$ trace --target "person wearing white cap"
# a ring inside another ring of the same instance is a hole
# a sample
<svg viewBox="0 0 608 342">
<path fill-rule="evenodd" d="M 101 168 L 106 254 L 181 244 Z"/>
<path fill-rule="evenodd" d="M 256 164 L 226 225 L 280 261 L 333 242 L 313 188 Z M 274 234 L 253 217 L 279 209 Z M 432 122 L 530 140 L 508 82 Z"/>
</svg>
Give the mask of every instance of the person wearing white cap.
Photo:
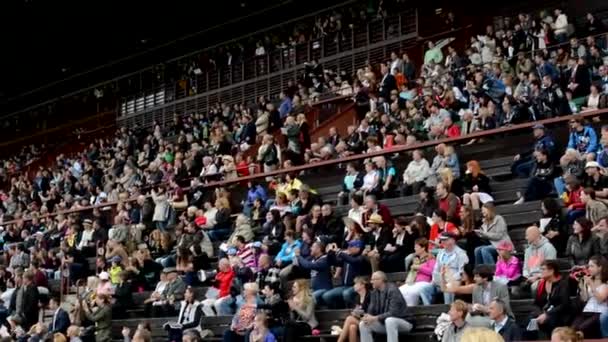
<svg viewBox="0 0 608 342">
<path fill-rule="evenodd" d="M 602 175 L 600 165 L 595 161 L 590 161 L 586 163 L 585 168 L 586 177 L 585 178 L 583 184 L 585 188 L 591 188 L 595 190 L 595 194 L 597 198 L 601 198 L 603 199 L 608 198 L 608 176 Z"/>
</svg>

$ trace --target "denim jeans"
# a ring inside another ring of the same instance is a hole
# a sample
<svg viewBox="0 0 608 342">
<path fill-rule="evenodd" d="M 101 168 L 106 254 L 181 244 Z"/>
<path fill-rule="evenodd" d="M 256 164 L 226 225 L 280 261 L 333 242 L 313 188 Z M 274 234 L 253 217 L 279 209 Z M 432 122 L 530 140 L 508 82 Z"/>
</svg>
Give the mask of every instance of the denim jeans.
<svg viewBox="0 0 608 342">
<path fill-rule="evenodd" d="M 518 159 L 520 160 L 514 162 L 511 168 L 512 173 L 516 176 L 520 178 L 525 178 L 529 177 L 535 162 L 532 158 L 525 158 L 521 159 Z"/>
<path fill-rule="evenodd" d="M 320 290 L 316 290 L 313 292 L 313 296 L 315 300 L 316 305 L 322 305 L 323 301 L 323 294 L 327 291 L 329 291 L 326 289 L 318 289 Z"/>
<path fill-rule="evenodd" d="M 219 228 L 217 229 L 212 229 L 208 231 L 208 235 L 209 237 L 212 242 L 220 241 L 224 240 L 228 238 L 232 230 L 223 228 Z"/>
<path fill-rule="evenodd" d="M 435 285 L 431 286 L 423 287 L 420 291 L 420 296 L 421 300 L 424 305 L 428 305 L 432 304 L 432 302 L 434 294 L 440 292 L 440 289 Z M 451 304 L 453 303 L 455 299 L 455 295 L 451 293 L 443 293 L 444 301 L 445 304 Z"/>
<path fill-rule="evenodd" d="M 496 262 L 497 253 L 496 248 L 492 245 L 487 245 L 483 246 L 476 247 L 474 252 L 475 256 L 475 264 L 478 265 L 483 264 L 490 265 L 494 265 Z"/>
<path fill-rule="evenodd" d="M 586 212 L 585 209 L 575 209 L 573 210 L 568 210 L 567 213 L 566 217 L 567 219 L 567 223 L 570 225 L 572 225 L 576 219 L 580 217 L 584 217 Z"/>
<path fill-rule="evenodd" d="M 411 331 L 414 325 L 403 319 L 394 317 L 390 317 L 385 320 L 384 324 L 378 321 L 368 324 L 364 322 L 359 323 L 360 336 L 361 342 L 373 342 L 373 332 L 387 335 L 387 342 L 399 342 L 399 333 L 407 333 Z"/>
<path fill-rule="evenodd" d="M 355 293 L 355 289 L 351 286 L 340 286 L 327 291 L 322 295 L 322 299 L 325 304 L 331 309 L 340 309 L 346 307 L 350 307 L 354 303 Z"/>
<path fill-rule="evenodd" d="M 602 337 L 606 338 L 607 336 L 608 338 L 608 312 L 603 312 L 605 313 L 600 314 L 600 326 Z"/>
<path fill-rule="evenodd" d="M 554 180 L 554 185 L 559 198 L 566 192 L 566 185 L 564 180 L 563 177 L 559 176 L 561 177 L 556 177 Z"/>
</svg>

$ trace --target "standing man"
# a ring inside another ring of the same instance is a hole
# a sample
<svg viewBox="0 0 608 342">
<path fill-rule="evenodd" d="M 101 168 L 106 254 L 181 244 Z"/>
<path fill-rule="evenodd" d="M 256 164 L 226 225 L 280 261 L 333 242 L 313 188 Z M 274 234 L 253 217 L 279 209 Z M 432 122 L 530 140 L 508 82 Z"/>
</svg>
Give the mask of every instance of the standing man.
<svg viewBox="0 0 608 342">
<path fill-rule="evenodd" d="M 359 323 L 360 334 L 362 342 L 374 342 L 372 334 L 374 332 L 387 335 L 387 342 L 399 342 L 399 333 L 407 333 L 412 330 L 413 325 L 405 319 L 407 312 L 407 305 L 396 285 L 387 283 L 386 274 L 380 270 L 372 274 L 371 281 L 373 289 L 370 295 L 370 301 L 366 312 Z"/>
</svg>

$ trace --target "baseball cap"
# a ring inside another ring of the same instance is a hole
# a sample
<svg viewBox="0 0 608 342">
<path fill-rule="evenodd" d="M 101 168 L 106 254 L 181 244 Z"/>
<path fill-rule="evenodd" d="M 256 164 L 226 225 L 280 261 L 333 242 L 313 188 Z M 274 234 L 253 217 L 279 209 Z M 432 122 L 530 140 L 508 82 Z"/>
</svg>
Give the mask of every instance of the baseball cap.
<svg viewBox="0 0 608 342">
<path fill-rule="evenodd" d="M 536 129 L 540 129 L 545 130 L 545 126 L 542 124 L 536 124 L 531 128 Z"/>
<path fill-rule="evenodd" d="M 440 240 L 446 240 L 451 238 L 452 239 L 457 239 L 458 235 L 450 232 L 443 232 L 439 237 Z"/>
<path fill-rule="evenodd" d="M 497 244 L 496 249 L 498 250 L 513 251 L 513 245 L 510 241 L 504 240 L 502 241 L 501 241 Z"/>
<path fill-rule="evenodd" d="M 104 271 L 99 274 L 99 279 L 102 280 L 109 280 L 109 273 L 108 273 Z"/>
</svg>

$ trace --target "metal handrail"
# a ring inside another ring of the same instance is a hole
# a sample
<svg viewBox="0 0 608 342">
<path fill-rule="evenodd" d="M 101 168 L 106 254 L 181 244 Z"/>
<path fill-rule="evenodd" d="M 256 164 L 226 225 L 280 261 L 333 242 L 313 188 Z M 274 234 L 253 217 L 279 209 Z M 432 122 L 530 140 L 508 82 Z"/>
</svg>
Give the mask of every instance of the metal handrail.
<svg viewBox="0 0 608 342">
<path fill-rule="evenodd" d="M 210 72 L 204 72 L 200 75 L 184 80 L 179 80 L 172 84 L 165 84 L 122 97 L 120 103 L 122 104 L 162 92 L 170 91 L 176 99 L 180 99 L 178 89 L 180 83 L 187 83 L 192 80 L 197 85 L 202 84 L 205 92 L 220 89 L 224 89 L 228 86 L 237 85 L 248 80 L 253 80 L 260 76 L 277 75 L 277 73 L 289 73 L 302 68 L 302 62 L 314 59 L 323 59 L 356 49 L 356 42 L 363 37 L 367 38 L 363 46 L 368 46 L 374 43 L 371 38 L 373 28 L 382 29 L 381 42 L 388 40 L 387 33 L 391 21 L 397 24 L 396 37 L 402 37 L 417 32 L 417 10 L 408 10 L 383 19 L 367 23 L 364 32 L 357 34 L 354 29 L 350 29 L 350 37 L 333 43 L 334 37 L 325 37 L 268 52 L 262 57 L 252 57 L 235 65 L 225 66 Z M 235 76 L 240 70 L 240 78 L 236 78 L 241 82 L 235 83 Z M 184 91 L 184 98 L 188 98 L 188 86 Z M 404 25 L 409 29 L 404 33 Z M 297 53 L 302 50 L 305 56 Z M 379 25 L 380 22 L 381 27 L 374 27 L 371 25 Z M 406 24 L 413 18 L 413 23 Z M 346 49 L 341 49 L 340 46 L 346 46 Z M 247 70 L 254 72 L 248 75 Z M 163 92 L 163 98 L 168 97 Z"/>
<path fill-rule="evenodd" d="M 221 101 L 226 104 L 254 102 L 262 95 L 272 98 L 280 93 L 288 81 L 293 81 L 298 73 L 303 69 L 303 65 L 299 64 L 287 69 L 260 76 L 254 79 L 244 81 L 196 95 L 174 100 L 148 108 L 141 111 L 117 117 L 118 124 L 124 126 L 146 126 L 155 121 L 163 124 L 172 119 L 174 113 L 190 113 L 204 110 L 209 106 Z M 366 61 L 373 63 L 381 61 L 391 51 L 395 49 L 400 50 L 414 48 L 416 45 L 417 33 L 407 34 L 388 39 L 380 39 L 374 43 L 366 42 L 361 46 L 346 52 L 341 52 L 330 57 L 324 57 L 319 60 L 326 69 L 333 69 L 338 71 L 345 70 L 349 73 L 364 66 Z"/>
<path fill-rule="evenodd" d="M 465 136 L 454 137 L 422 142 L 408 146 L 395 146 L 383 149 L 377 152 L 358 154 L 350 156 L 282 169 L 277 170 L 265 173 L 260 173 L 234 179 L 228 180 L 210 182 L 202 185 L 205 188 L 211 189 L 218 187 L 222 187 L 245 182 L 252 180 L 276 176 L 289 173 L 296 173 L 311 169 L 317 169 L 321 167 L 349 163 L 347 162 L 358 161 L 379 156 L 392 155 L 396 153 L 400 153 L 409 152 L 418 149 L 433 147 L 439 144 L 451 144 L 460 143 L 474 139 L 486 138 L 495 135 L 525 130 L 529 130 L 534 126 L 538 124 L 548 125 L 566 122 L 574 118 L 599 116 L 608 113 L 608 109 L 603 109 L 552 118 L 498 128 L 482 131 L 475 132 Z M 116 201 L 94 206 L 48 214 L 40 217 L 41 218 L 53 217 L 59 214 L 66 215 L 96 209 L 101 209 L 115 206 L 120 202 Z M 23 219 L 19 220 L 6 221 L 3 225 L 7 225 L 30 221 L 32 219 Z M 131 202 L 136 201 L 137 197 L 125 200 Z M 189 190 L 188 186 L 183 190 Z M 149 198 L 150 194 L 145 197 Z"/>
</svg>

